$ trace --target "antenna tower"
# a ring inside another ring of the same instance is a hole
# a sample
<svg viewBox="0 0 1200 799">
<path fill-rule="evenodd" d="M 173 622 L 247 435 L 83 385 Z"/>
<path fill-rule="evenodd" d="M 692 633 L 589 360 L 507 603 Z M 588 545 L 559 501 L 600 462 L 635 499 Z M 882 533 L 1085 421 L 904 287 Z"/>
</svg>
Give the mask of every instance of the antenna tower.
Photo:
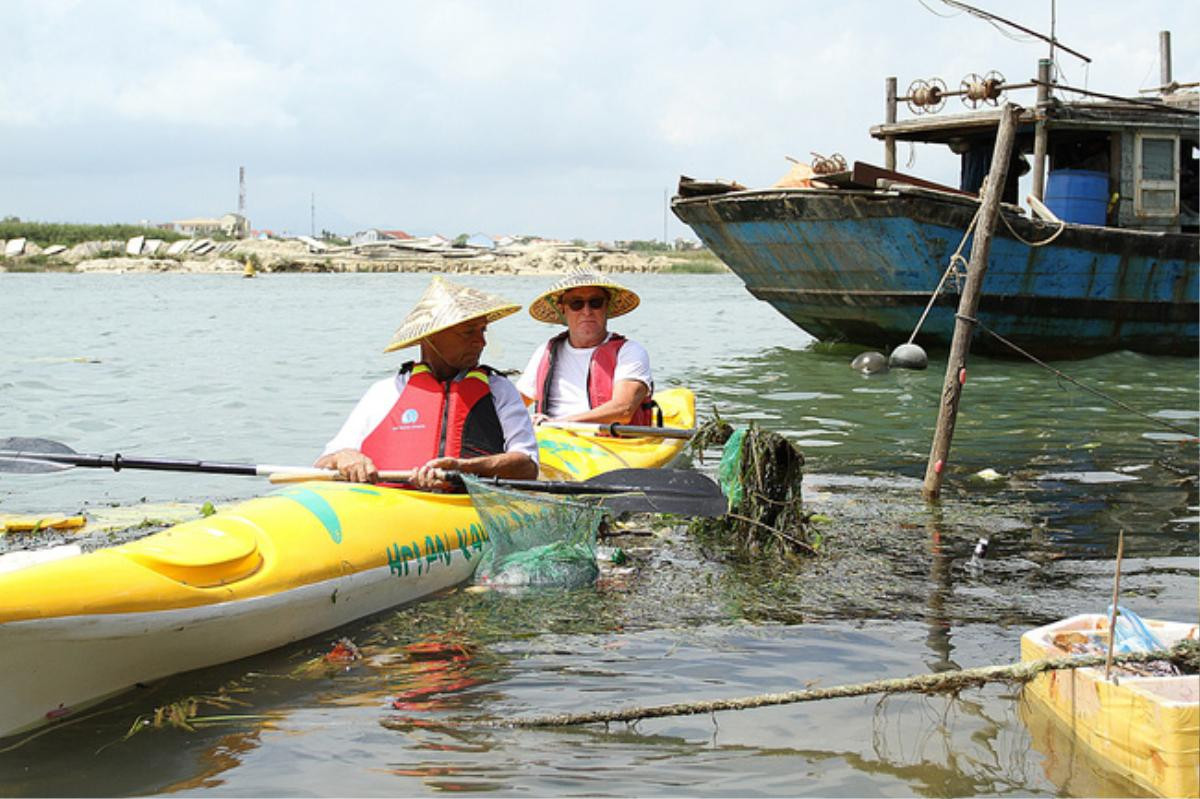
<svg viewBox="0 0 1200 799">
<path fill-rule="evenodd" d="M 237 212 L 240 216 L 245 217 L 245 201 L 246 197 L 245 178 L 245 169 L 242 165 L 239 169 L 239 186 Z"/>
</svg>

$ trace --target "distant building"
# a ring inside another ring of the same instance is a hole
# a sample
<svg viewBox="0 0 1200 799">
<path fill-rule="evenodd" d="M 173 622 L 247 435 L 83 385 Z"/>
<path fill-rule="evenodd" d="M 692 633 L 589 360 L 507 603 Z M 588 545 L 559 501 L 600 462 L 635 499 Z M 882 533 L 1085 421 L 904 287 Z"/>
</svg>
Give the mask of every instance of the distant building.
<svg viewBox="0 0 1200 799">
<path fill-rule="evenodd" d="M 177 220 L 159 225 L 161 229 L 171 230 L 185 235 L 194 236 L 210 235 L 219 233 L 239 238 L 243 238 L 248 236 L 250 229 L 249 220 L 245 217 L 235 213 L 227 213 L 218 218 L 196 218 Z"/>
<path fill-rule="evenodd" d="M 351 245 L 359 245 L 391 240 L 413 240 L 413 236 L 402 230 L 367 229 L 353 234 L 350 238 Z"/>
</svg>

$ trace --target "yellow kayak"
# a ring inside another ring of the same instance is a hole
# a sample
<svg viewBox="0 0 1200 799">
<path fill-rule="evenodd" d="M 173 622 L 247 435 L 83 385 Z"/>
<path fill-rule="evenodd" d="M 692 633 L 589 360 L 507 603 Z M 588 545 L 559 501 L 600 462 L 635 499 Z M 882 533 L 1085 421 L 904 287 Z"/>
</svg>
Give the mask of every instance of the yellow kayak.
<svg viewBox="0 0 1200 799">
<path fill-rule="evenodd" d="M 540 426 L 537 431 L 541 478 L 551 480 L 584 480 L 599 474 L 623 468 L 664 468 L 680 455 L 687 441 L 679 438 L 613 436 L 598 432 L 553 429 Z M 675 388 L 656 393 L 655 398 L 663 412 L 663 427 L 678 429 L 692 428 L 695 424 L 695 404 L 693 392 L 684 388 Z"/>
<path fill-rule="evenodd" d="M 5 685 L 0 694 L 0 738 L 67 716 L 137 683 L 245 657 L 299 640 L 464 582 L 473 575 L 488 538 L 469 496 L 330 482 L 304 482 L 229 507 L 209 517 L 188 521 L 136 541 L 80 555 L 78 547 L 62 547 L 49 558 L 0 571 L 0 669 Z M 538 431 L 545 474 L 580 481 L 615 468 L 663 466 L 681 451 L 684 441 L 652 438 L 617 438 L 548 429 Z M 695 422 L 692 393 L 678 389 L 661 395 L 667 425 L 689 427 Z"/>
<path fill-rule="evenodd" d="M 5 687 L 0 693 L 0 737 L 64 716 L 137 683 L 248 656 L 299 640 L 463 582 L 470 577 L 488 538 L 468 497 L 328 482 L 308 482 L 290 487 L 130 543 L 39 564 L 0 575 L 0 667 Z"/>
</svg>

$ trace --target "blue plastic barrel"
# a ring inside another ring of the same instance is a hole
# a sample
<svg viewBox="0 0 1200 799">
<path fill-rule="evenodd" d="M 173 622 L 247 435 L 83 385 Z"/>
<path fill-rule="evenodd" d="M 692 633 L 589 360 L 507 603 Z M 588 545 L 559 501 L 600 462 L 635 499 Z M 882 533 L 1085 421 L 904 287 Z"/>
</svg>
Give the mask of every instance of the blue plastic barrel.
<svg viewBox="0 0 1200 799">
<path fill-rule="evenodd" d="M 1044 202 L 1054 214 L 1064 221 L 1073 223 L 1103 226 L 1106 222 L 1108 198 L 1108 174 L 1104 172 L 1063 169 L 1049 172 Z"/>
</svg>

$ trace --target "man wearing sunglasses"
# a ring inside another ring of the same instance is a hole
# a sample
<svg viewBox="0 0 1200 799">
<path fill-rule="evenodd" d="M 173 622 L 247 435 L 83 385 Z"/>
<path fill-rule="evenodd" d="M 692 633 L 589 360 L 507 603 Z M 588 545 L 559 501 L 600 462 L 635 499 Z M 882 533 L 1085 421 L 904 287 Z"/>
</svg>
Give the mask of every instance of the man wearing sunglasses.
<svg viewBox="0 0 1200 799">
<path fill-rule="evenodd" d="M 589 422 L 649 425 L 656 421 L 649 356 L 643 346 L 607 329 L 607 320 L 633 311 L 641 301 L 636 293 L 604 275 L 587 270 L 570 273 L 537 298 L 530 306 L 530 316 L 545 323 L 566 325 L 566 329 L 535 350 L 516 387 L 533 408 L 535 424 L 548 419 Z"/>
</svg>

